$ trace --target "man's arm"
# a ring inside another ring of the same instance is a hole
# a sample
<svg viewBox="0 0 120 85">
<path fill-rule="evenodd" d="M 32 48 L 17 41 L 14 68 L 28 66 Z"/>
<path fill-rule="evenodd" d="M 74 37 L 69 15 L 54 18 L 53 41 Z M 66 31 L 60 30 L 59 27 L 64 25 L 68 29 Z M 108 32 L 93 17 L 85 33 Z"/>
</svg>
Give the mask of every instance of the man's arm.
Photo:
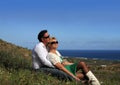
<svg viewBox="0 0 120 85">
<path fill-rule="evenodd" d="M 50 67 L 54 67 L 53 66 L 49 60 L 47 60 L 46 55 L 47 54 L 45 54 L 43 49 L 39 47 L 38 46 L 35 50 L 40 60 L 41 63 L 42 61 L 42 64 Z"/>
</svg>

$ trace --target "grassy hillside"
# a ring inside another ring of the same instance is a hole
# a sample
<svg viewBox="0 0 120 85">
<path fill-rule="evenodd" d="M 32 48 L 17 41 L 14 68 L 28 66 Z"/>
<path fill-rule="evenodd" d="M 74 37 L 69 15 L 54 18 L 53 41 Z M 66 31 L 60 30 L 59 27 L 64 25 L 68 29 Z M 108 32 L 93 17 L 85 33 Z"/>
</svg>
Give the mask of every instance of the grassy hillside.
<svg viewBox="0 0 120 85">
<path fill-rule="evenodd" d="M 10 52 L 14 54 L 21 55 L 22 57 L 29 58 L 30 60 L 31 52 L 31 51 L 25 48 L 18 46 L 15 45 L 7 42 L 0 39 L 0 52 L 3 51 L 9 53 Z"/>
<path fill-rule="evenodd" d="M 61 81 L 55 78 L 56 77 L 51 77 L 50 75 L 46 75 L 43 73 L 36 73 L 31 70 L 31 51 L 25 48 L 17 46 L 13 44 L 7 42 L 0 39 L 0 85 L 82 85 L 81 82 L 67 82 Z M 120 69 L 120 61 L 112 61 L 98 60 L 78 59 L 80 58 L 75 59 L 71 59 L 73 58 L 67 60 L 75 62 L 78 61 L 84 61 L 88 64 L 90 68 L 95 74 L 102 84 L 100 85 L 120 85 L 120 75 L 119 77 Z"/>
</svg>

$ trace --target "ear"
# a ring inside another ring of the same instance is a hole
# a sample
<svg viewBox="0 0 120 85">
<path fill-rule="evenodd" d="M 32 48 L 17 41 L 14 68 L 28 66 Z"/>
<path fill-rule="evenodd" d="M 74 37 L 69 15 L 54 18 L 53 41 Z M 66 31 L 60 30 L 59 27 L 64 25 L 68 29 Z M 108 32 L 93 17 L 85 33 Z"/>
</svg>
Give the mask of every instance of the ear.
<svg viewBox="0 0 120 85">
<path fill-rule="evenodd" d="M 45 39 L 41 38 L 42 42 L 44 42 L 44 40 Z"/>
</svg>

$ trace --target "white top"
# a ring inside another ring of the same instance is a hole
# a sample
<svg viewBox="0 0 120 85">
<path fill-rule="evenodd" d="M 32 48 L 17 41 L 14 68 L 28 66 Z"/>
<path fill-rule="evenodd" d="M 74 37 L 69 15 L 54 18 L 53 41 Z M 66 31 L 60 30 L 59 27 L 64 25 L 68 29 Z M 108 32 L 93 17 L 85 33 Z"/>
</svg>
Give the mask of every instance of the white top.
<svg viewBox="0 0 120 85">
<path fill-rule="evenodd" d="M 60 59 L 61 55 L 58 51 L 55 52 L 58 54 L 56 54 L 49 52 L 47 56 L 47 58 L 53 65 L 53 67 L 56 63 L 60 62 L 61 64 L 62 60 L 61 57 Z M 55 68 L 55 67 L 54 66 L 54 68 Z"/>
<path fill-rule="evenodd" d="M 41 42 L 39 43 L 33 48 L 32 55 L 32 65 L 33 69 L 38 69 L 43 66 L 53 67 L 52 63 L 45 57 L 48 55 L 48 52 L 45 45 Z"/>
</svg>

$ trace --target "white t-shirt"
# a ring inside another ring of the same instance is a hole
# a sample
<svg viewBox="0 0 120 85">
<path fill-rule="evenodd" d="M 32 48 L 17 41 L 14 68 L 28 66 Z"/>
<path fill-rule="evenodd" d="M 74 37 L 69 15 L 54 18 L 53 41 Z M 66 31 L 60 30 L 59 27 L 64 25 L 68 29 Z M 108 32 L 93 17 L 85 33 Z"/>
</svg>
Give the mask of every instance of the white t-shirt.
<svg viewBox="0 0 120 85">
<path fill-rule="evenodd" d="M 61 55 L 58 51 L 55 52 L 58 54 L 56 54 L 49 52 L 47 56 L 47 58 L 53 65 L 53 66 L 57 63 L 59 62 L 60 64 L 62 62 Z M 55 67 L 54 66 L 54 68 L 55 68 Z"/>
<path fill-rule="evenodd" d="M 33 69 L 38 69 L 43 66 L 53 67 L 52 63 L 45 57 L 48 55 L 48 52 L 45 45 L 41 42 L 39 43 L 33 48 L 32 55 L 32 65 Z"/>
</svg>

